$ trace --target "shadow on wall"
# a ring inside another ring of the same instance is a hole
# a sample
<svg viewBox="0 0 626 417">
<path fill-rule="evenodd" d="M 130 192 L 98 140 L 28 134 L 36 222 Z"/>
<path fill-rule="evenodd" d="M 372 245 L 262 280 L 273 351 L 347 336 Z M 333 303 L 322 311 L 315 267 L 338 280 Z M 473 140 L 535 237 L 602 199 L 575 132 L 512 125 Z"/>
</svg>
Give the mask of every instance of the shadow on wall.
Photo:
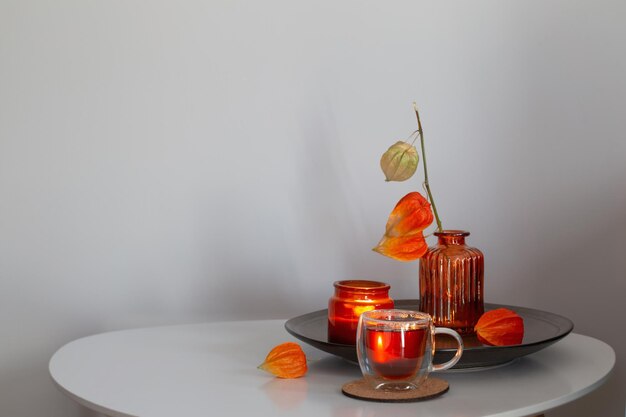
<svg viewBox="0 0 626 417">
<path fill-rule="evenodd" d="M 302 132 L 281 158 L 292 158 L 285 164 L 293 170 L 284 174 L 290 176 L 283 190 L 272 189 L 267 198 L 271 201 L 255 201 L 247 208 L 255 210 L 254 219 L 243 220 L 255 229 L 245 231 L 243 225 L 226 222 L 214 226 L 213 246 L 222 248 L 219 256 L 213 258 L 214 275 L 221 277 L 210 288 L 220 300 L 236 300 L 242 311 L 238 312 L 238 318 L 263 317 L 279 317 L 323 308 L 332 290 L 332 282 L 349 277 L 371 277 L 373 272 L 367 265 L 367 256 L 372 256 L 371 248 L 375 242 L 369 242 L 361 216 L 362 212 L 348 168 L 349 151 L 342 147 L 342 139 L 335 122 L 331 103 L 300 111 L 302 116 L 297 125 Z M 223 204 L 220 210 L 236 217 L 235 208 Z M 244 233 L 255 233 L 249 240 Z M 272 196 L 284 202 L 272 201 Z"/>
<path fill-rule="evenodd" d="M 613 198 L 596 189 L 584 189 L 577 193 L 560 196 L 558 202 L 553 200 L 553 205 L 544 208 L 543 220 L 545 227 L 537 227 L 542 233 L 543 245 L 538 245 L 529 252 L 531 261 L 526 263 L 527 275 L 534 278 L 531 286 L 519 290 L 528 292 L 527 299 L 532 300 L 533 307 L 555 312 L 569 317 L 574 323 L 576 332 L 594 337 L 606 342 L 616 351 L 617 359 L 612 377 L 596 392 L 546 415 L 552 417 L 571 415 L 575 411 L 576 415 L 620 415 L 624 410 L 626 375 L 621 354 L 626 351 L 626 342 L 621 333 L 613 330 L 622 328 L 623 313 L 616 314 L 616 308 L 621 308 L 611 302 L 611 293 L 626 293 L 626 287 L 623 274 L 623 254 L 626 248 L 622 238 L 626 233 L 626 223 L 617 226 L 614 222 L 626 209 L 616 204 L 599 214 L 596 202 L 601 198 L 605 200 Z M 594 219 L 585 222 L 580 219 Z"/>
<path fill-rule="evenodd" d="M 298 186 L 291 195 L 295 229 L 294 240 L 304 242 L 301 248 L 304 268 L 303 277 L 318 284 L 322 281 L 328 283 L 326 296 L 330 294 L 332 281 L 360 277 L 370 277 L 380 271 L 371 271 L 372 248 L 376 242 L 371 242 L 367 232 L 364 204 L 358 192 L 363 187 L 355 183 L 357 179 L 350 173 L 350 167 L 355 165 L 350 158 L 363 158 L 357 149 L 352 149 L 354 142 L 351 138 L 343 137 L 335 119 L 332 103 L 322 98 L 314 108 L 307 108 L 298 113 L 306 116 L 299 119 L 303 140 L 297 153 L 298 167 Z"/>
</svg>

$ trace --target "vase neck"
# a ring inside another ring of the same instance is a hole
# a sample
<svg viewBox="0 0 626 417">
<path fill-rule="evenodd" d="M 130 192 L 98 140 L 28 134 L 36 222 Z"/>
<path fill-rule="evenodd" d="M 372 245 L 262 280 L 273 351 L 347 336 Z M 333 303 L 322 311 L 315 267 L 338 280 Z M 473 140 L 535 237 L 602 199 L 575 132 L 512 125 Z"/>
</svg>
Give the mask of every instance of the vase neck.
<svg viewBox="0 0 626 417">
<path fill-rule="evenodd" d="M 434 235 L 438 237 L 438 244 L 447 246 L 451 245 L 465 245 L 465 237 L 469 235 L 470 233 L 466 231 L 460 230 L 444 230 L 439 232 L 435 232 Z"/>
</svg>

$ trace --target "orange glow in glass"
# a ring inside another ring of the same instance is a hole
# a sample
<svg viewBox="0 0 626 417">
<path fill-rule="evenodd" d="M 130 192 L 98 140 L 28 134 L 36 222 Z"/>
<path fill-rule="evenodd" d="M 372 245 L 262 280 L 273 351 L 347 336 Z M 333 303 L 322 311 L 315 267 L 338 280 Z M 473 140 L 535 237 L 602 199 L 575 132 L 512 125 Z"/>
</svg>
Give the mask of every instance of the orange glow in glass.
<svg viewBox="0 0 626 417">
<path fill-rule="evenodd" d="M 356 332 L 360 315 L 364 312 L 376 309 L 390 309 L 394 308 L 394 304 L 388 293 L 391 286 L 382 282 L 362 280 L 348 280 L 334 282 L 335 291 L 334 295 L 330 298 L 328 306 L 328 342 L 351 345 L 356 345 Z"/>
</svg>

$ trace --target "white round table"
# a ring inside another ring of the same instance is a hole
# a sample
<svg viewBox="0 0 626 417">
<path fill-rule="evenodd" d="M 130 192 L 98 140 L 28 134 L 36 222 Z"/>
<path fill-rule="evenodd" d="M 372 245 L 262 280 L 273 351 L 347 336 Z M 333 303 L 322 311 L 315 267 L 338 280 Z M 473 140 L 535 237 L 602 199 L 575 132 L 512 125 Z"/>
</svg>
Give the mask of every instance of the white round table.
<svg viewBox="0 0 626 417">
<path fill-rule="evenodd" d="M 573 333 L 548 348 L 504 366 L 487 370 L 443 373 L 439 375 L 449 382 L 451 390 L 439 398 L 417 403 L 377 403 L 355 400 L 341 394 L 341 385 L 360 376 L 359 367 L 301 343 L 310 361 L 308 375 L 297 379 L 280 379 L 257 369 L 271 348 L 280 343 L 295 340 L 283 329 L 283 320 L 266 320 L 210 323 L 134 329 L 101 334 L 80 339 L 69 343 L 57 351 L 50 360 L 49 368 L 52 378 L 61 390 L 80 404 L 109 416 L 198 416 L 237 415 L 258 417 L 284 415 L 349 417 L 406 416 L 436 417 L 481 416 L 513 417 L 535 415 L 574 400 L 600 386 L 607 378 L 615 363 L 615 353 L 611 347 L 597 339 Z"/>
</svg>

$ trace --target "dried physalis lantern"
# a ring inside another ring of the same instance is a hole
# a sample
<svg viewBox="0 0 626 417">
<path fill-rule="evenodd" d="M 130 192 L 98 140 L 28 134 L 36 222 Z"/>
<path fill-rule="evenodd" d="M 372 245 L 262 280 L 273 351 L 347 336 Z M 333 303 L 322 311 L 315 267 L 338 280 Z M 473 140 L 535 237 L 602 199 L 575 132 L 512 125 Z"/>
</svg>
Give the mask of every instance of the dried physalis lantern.
<svg viewBox="0 0 626 417">
<path fill-rule="evenodd" d="M 418 164 L 419 158 L 416 148 L 412 145 L 403 141 L 398 141 L 393 145 L 382 155 L 380 163 L 382 170 L 384 173 L 387 181 L 404 181 L 410 178 L 415 172 Z"/>
<path fill-rule="evenodd" d="M 265 360 L 258 368 L 266 371 L 280 378 L 297 378 L 305 375 L 308 369 L 307 365 L 306 356 L 301 347 L 296 343 L 290 342 L 286 342 L 275 347 L 270 351 Z"/>
<path fill-rule="evenodd" d="M 411 192 L 402 198 L 397 204 L 389 216 L 386 226 L 385 234 L 373 250 L 381 254 L 396 260 L 405 261 L 409 261 L 417 259 L 424 255 L 428 249 L 428 246 L 423 235 L 423 230 L 431 224 L 433 220 L 433 214 L 431 210 L 429 202 L 419 192 Z"/>
<path fill-rule="evenodd" d="M 524 336 L 524 327 L 523 320 L 517 313 L 505 308 L 500 308 L 483 313 L 474 328 L 478 338 L 481 342 L 489 345 L 502 346 L 521 344 Z"/>
</svg>

